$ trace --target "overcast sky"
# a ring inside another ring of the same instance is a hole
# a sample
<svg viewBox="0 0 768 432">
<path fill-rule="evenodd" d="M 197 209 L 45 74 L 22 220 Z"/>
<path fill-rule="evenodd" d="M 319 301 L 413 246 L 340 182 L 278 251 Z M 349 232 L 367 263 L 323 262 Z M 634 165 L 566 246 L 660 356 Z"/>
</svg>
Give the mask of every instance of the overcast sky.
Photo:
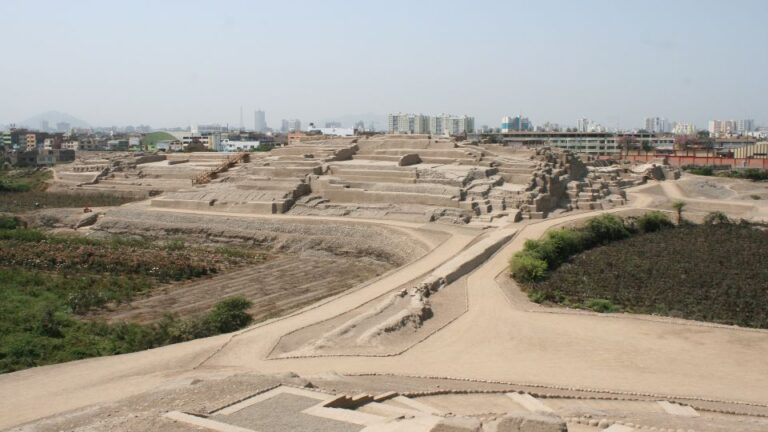
<svg viewBox="0 0 768 432">
<path fill-rule="evenodd" d="M 270 126 L 279 126 L 279 119 L 297 117 L 306 122 L 350 114 L 399 112 L 474 114 L 478 124 L 497 126 L 503 115 L 525 114 L 536 124 L 548 121 L 574 126 L 578 117 L 588 117 L 611 127 L 640 127 L 645 116 L 660 116 L 704 126 L 710 118 L 754 118 L 758 124 L 768 125 L 768 0 L 564 1 L 399 1 L 219 1 L 1 0 L 0 122 L 16 122 L 50 109 L 66 112 L 95 125 L 149 124 L 158 127 L 216 122 L 239 125 L 240 105 L 245 109 L 246 126 L 252 126 L 253 109 L 264 108 Z"/>
</svg>

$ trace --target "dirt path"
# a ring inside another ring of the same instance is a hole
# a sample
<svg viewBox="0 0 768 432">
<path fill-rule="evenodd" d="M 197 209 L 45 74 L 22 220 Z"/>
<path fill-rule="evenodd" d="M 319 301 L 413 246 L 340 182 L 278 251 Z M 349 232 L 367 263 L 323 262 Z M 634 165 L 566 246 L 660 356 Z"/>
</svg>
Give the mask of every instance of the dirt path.
<svg viewBox="0 0 768 432">
<path fill-rule="evenodd" d="M 508 257 L 521 248 L 526 239 L 539 237 L 552 226 L 605 212 L 601 211 L 569 215 L 525 225 L 511 242 L 468 277 L 469 311 L 439 332 L 399 356 L 375 358 L 353 356 L 271 360 L 265 358 L 281 335 L 353 308 L 419 276 L 449 259 L 476 238 L 478 232 L 430 225 L 430 229 L 448 230 L 452 235 L 424 257 L 378 279 L 363 288 L 313 305 L 282 319 L 273 320 L 232 335 L 225 335 L 128 355 L 94 359 L 46 367 L 0 376 L 0 428 L 99 402 L 106 402 L 145 391 L 155 386 L 189 378 L 224 372 L 260 371 L 265 373 L 289 371 L 310 374 L 334 371 L 341 373 L 384 373 L 454 377 L 637 392 L 648 392 L 768 404 L 768 332 L 715 326 L 677 320 L 656 319 L 638 320 L 634 316 L 556 313 L 517 307 L 508 300 L 494 278 L 505 270 Z M 642 194 L 650 185 L 629 190 L 634 208 L 644 207 L 658 198 Z M 367 221 L 403 227 L 429 237 L 410 224 L 381 221 Z"/>
</svg>

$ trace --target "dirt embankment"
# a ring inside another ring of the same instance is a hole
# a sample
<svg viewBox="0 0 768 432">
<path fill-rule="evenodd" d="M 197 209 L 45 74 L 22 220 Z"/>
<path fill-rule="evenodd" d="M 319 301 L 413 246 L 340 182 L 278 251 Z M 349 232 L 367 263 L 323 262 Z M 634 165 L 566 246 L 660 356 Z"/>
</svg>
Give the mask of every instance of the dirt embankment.
<svg viewBox="0 0 768 432">
<path fill-rule="evenodd" d="M 421 256 L 429 250 L 429 246 L 398 229 L 361 223 L 328 221 L 261 219 L 194 214 L 153 212 L 123 207 L 112 210 L 92 228 L 93 234 L 132 235 L 153 238 L 186 237 L 212 243 L 236 243 L 257 245 L 280 253 L 305 253 L 311 251 L 320 251 L 339 256 L 371 259 L 395 266 L 400 266 Z M 342 271 L 342 269 L 329 269 L 326 271 Z"/>
</svg>

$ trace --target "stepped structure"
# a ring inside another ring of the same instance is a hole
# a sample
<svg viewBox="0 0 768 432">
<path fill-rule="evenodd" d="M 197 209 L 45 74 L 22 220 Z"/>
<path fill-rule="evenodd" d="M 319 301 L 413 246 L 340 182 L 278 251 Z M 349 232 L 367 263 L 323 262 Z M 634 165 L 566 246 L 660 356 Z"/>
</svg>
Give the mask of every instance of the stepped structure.
<svg viewBox="0 0 768 432">
<path fill-rule="evenodd" d="M 298 214 L 336 214 L 414 219 L 458 223 L 465 223 L 473 220 L 485 223 L 510 215 L 515 221 L 524 218 L 541 218 L 558 209 L 601 208 L 624 202 L 625 197 L 620 190 L 611 187 L 617 183 L 590 174 L 587 168 L 574 154 L 556 153 L 548 149 L 532 150 L 488 149 L 472 145 L 464 145 L 445 138 L 432 139 L 428 136 L 409 136 L 387 135 L 357 139 L 354 143 L 356 151 L 348 160 L 332 161 L 324 165 L 320 172 L 309 176 L 311 194 L 298 201 L 291 211 Z"/>
<path fill-rule="evenodd" d="M 336 216 L 461 224 L 540 218 L 559 210 L 590 210 L 607 208 L 624 203 L 623 187 L 637 183 L 636 179 L 626 180 L 632 173 L 626 167 L 604 166 L 604 161 L 594 161 L 590 167 L 573 154 L 542 148 L 534 150 L 493 145 L 473 145 L 425 135 L 380 135 L 368 137 L 333 138 L 308 137 L 268 152 L 242 153 L 174 153 L 166 155 L 140 155 L 106 153 L 100 158 L 83 159 L 74 164 L 57 167 L 56 186 L 68 190 L 108 191 L 152 198 L 151 207 L 240 213 Z"/>
<path fill-rule="evenodd" d="M 189 187 L 193 183 L 202 179 L 212 177 L 214 172 L 221 171 L 226 166 L 239 162 L 242 157 L 235 154 L 221 153 L 180 153 L 164 155 L 160 154 L 151 155 L 109 152 L 97 153 L 87 152 L 72 164 L 55 166 L 54 190 L 119 194 L 144 198 L 153 196 L 168 191 L 174 191 Z"/>
<path fill-rule="evenodd" d="M 555 211 L 604 209 L 625 203 L 623 188 L 650 178 L 670 176 L 655 165 L 635 169 L 601 161 L 583 161 L 569 151 L 555 151 L 548 148 L 530 149 L 489 144 L 473 145 L 442 137 L 434 138 L 427 135 L 379 135 L 347 138 L 308 137 L 268 152 L 242 153 L 174 153 L 166 155 L 140 155 L 106 153 L 100 158 L 82 159 L 74 164 L 57 167 L 56 186 L 68 190 L 108 191 L 152 198 L 153 207 L 242 213 L 271 214 L 286 213 L 309 216 L 336 216 L 459 224 L 474 223 L 487 224 L 504 220 L 539 219 Z"/>
</svg>

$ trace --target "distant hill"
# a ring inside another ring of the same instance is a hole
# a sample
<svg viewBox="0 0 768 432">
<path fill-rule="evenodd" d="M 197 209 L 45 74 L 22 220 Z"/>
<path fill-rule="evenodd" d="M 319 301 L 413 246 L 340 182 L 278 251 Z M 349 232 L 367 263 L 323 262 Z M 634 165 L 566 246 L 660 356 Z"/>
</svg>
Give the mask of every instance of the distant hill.
<svg viewBox="0 0 768 432">
<path fill-rule="evenodd" d="M 157 142 L 165 140 L 170 140 L 172 141 L 177 139 L 175 136 L 169 133 L 160 131 L 161 132 L 154 132 L 144 135 L 141 141 L 142 145 L 145 149 L 154 149 Z"/>
<path fill-rule="evenodd" d="M 69 114 L 56 111 L 49 111 L 34 116 L 18 123 L 19 126 L 35 129 L 39 129 L 43 121 L 47 121 L 50 128 L 55 128 L 57 123 L 62 122 L 70 123 L 70 127 L 77 128 L 88 128 L 91 126 L 86 122 Z"/>
</svg>

